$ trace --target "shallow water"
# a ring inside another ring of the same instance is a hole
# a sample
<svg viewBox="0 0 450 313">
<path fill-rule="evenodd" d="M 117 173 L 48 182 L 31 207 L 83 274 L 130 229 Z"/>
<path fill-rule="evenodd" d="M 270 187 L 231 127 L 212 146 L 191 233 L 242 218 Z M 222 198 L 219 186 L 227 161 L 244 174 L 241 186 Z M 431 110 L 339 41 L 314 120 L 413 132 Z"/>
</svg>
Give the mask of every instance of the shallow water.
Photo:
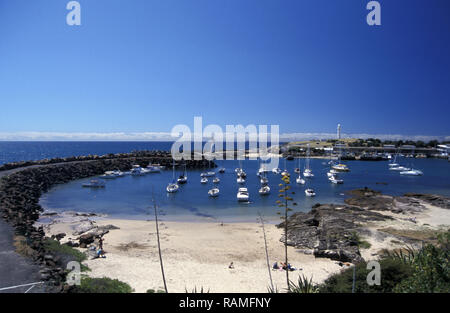
<svg viewBox="0 0 450 313">
<path fill-rule="evenodd" d="M 71 210 L 85 212 L 105 213 L 112 217 L 145 219 L 153 217 L 147 214 L 153 214 L 152 199 L 152 191 L 160 212 L 165 220 L 197 221 L 209 218 L 221 221 L 255 221 L 259 210 L 269 220 L 273 222 L 278 220 L 276 203 L 281 176 L 270 173 L 268 175 L 271 194 L 267 196 L 259 196 L 258 191 L 260 184 L 256 173 L 259 166 L 257 161 L 247 160 L 243 162 L 243 167 L 247 174 L 246 186 L 250 194 L 250 203 L 238 203 L 236 199 L 238 186 L 234 169 L 239 166 L 238 161 L 218 161 L 219 165 L 226 167 L 226 173 L 217 175 L 221 180 L 219 184 L 220 194 L 218 198 L 209 198 L 207 192 L 213 185 L 210 178 L 208 184 L 200 184 L 200 170 L 188 170 L 188 183 L 180 186 L 178 193 L 169 194 L 164 190 L 172 178 L 172 170 L 168 170 L 137 177 L 127 176 L 106 181 L 105 189 L 82 188 L 81 184 L 91 179 L 83 179 L 56 186 L 41 197 L 41 205 L 49 210 L 58 211 Z M 415 177 L 401 175 L 397 172 L 388 170 L 387 161 L 372 162 L 356 161 L 346 161 L 351 171 L 340 175 L 345 184 L 335 185 L 329 182 L 326 175 L 328 167 L 326 159 L 311 159 L 311 166 L 316 177 L 307 180 L 306 185 L 296 185 L 295 180 L 294 168 L 298 166 L 298 160 L 286 161 L 286 166 L 292 176 L 291 182 L 294 200 L 298 205 L 293 207 L 295 211 L 308 211 L 316 203 L 342 203 L 345 198 L 344 192 L 352 189 L 366 187 L 394 195 L 400 195 L 407 192 L 432 193 L 450 196 L 450 163 L 445 160 L 433 159 L 403 159 L 397 161 L 403 165 L 423 170 L 424 175 Z M 303 190 L 308 187 L 314 188 L 317 194 L 315 198 L 306 197 Z M 280 168 L 284 169 L 284 161 L 280 161 Z M 301 159 L 303 169 L 305 160 Z"/>
</svg>

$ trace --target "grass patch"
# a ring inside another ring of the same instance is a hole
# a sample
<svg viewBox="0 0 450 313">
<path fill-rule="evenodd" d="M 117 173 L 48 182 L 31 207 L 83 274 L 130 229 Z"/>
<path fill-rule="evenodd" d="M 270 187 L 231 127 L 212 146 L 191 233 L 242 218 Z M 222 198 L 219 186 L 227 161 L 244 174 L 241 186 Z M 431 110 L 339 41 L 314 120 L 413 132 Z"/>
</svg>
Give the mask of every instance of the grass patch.
<svg viewBox="0 0 450 313">
<path fill-rule="evenodd" d="M 147 248 L 147 246 L 143 244 L 139 244 L 139 243 L 132 241 L 134 242 L 132 242 L 125 244 L 121 244 L 115 247 L 119 250 L 122 251 L 128 251 L 134 249 L 143 249 Z"/>
<path fill-rule="evenodd" d="M 69 261 L 76 261 L 80 263 L 80 268 L 82 272 L 87 272 L 92 270 L 87 266 L 81 263 L 87 259 L 86 254 L 74 248 L 64 244 L 61 244 L 56 240 L 50 238 L 46 238 L 44 242 L 44 246 L 47 251 L 54 253 L 64 259 L 63 263 L 67 263 Z"/>
<path fill-rule="evenodd" d="M 423 242 L 433 244 L 437 244 L 438 240 L 438 236 L 446 232 L 444 231 L 438 231 L 426 229 L 422 230 L 399 229 L 392 228 L 391 226 L 387 228 L 378 229 L 378 230 L 395 236 L 402 237 L 415 241 Z"/>
<path fill-rule="evenodd" d="M 105 277 L 101 278 L 82 277 L 80 286 L 75 286 L 71 292 L 76 293 L 130 293 L 134 291 L 131 286 L 124 282 L 114 279 L 107 278 Z"/>
<path fill-rule="evenodd" d="M 159 289 L 155 291 L 155 289 L 149 289 L 145 292 L 148 293 L 165 293 L 165 290 L 161 289 Z"/>
<path fill-rule="evenodd" d="M 360 235 L 356 232 L 353 232 L 352 235 L 351 240 L 355 241 L 360 249 L 369 249 L 371 246 L 372 245 L 368 242 L 362 239 Z"/>
<path fill-rule="evenodd" d="M 58 253 L 71 256 L 73 257 L 75 262 L 76 261 L 81 262 L 86 260 L 87 258 L 85 254 L 74 248 L 67 245 L 61 244 L 57 241 L 49 238 L 46 238 L 44 244 L 45 247 L 48 251 L 53 252 L 58 254 Z"/>
<path fill-rule="evenodd" d="M 14 236 L 13 242 L 16 252 L 26 257 L 31 257 L 35 255 L 36 255 L 36 251 L 31 248 L 28 244 L 28 241 L 26 237 L 22 236 Z"/>
</svg>

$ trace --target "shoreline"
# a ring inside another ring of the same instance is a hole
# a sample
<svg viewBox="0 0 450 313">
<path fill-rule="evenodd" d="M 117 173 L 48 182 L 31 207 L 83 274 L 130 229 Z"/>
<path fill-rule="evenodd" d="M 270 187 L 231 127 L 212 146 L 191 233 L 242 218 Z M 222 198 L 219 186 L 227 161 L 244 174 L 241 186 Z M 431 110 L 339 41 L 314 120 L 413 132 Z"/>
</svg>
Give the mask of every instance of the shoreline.
<svg viewBox="0 0 450 313">
<path fill-rule="evenodd" d="M 223 223 L 205 220 L 201 222 L 159 221 L 162 255 L 169 292 L 182 292 L 203 289 L 210 292 L 240 293 L 245 292 L 266 293 L 270 284 L 261 225 L 256 222 Z M 90 277 L 118 279 L 129 284 L 137 292 L 145 292 L 149 289 L 158 290 L 163 289 L 157 245 L 154 220 L 136 220 L 112 218 L 105 216 L 95 216 L 77 215 L 75 219 L 67 218 L 48 224 L 41 224 L 47 237 L 65 233 L 60 243 L 75 242 L 80 234 L 73 233 L 81 228 L 86 235 L 93 230 L 83 229 L 87 226 L 110 230 L 103 236 L 106 258 L 95 258 L 82 262 L 91 270 L 84 273 Z M 366 261 L 377 259 L 383 249 L 393 249 L 420 245 L 418 241 L 412 241 L 404 234 L 423 235 L 449 228 L 450 222 L 450 209 L 444 208 L 424 203 L 423 211 L 409 211 L 405 213 L 395 213 L 388 211 L 372 211 L 392 218 L 393 219 L 368 222 L 363 227 L 362 239 L 371 245 L 367 248 L 360 248 L 361 255 Z M 311 249 L 304 249 L 288 246 L 289 263 L 299 269 L 290 273 L 290 279 L 295 283 L 301 274 L 315 283 L 320 283 L 330 276 L 347 268 L 341 262 L 323 257 L 316 257 Z M 277 228 L 275 224 L 265 223 L 270 265 L 284 260 L 284 245 L 282 241 L 283 229 Z M 274 284 L 281 292 L 285 292 L 285 271 L 270 269 Z M 234 269 L 228 269 L 229 262 L 234 262 Z M 87 251 L 83 248 L 75 248 L 81 251 Z"/>
<path fill-rule="evenodd" d="M 204 222 L 200 223 L 182 222 L 164 222 L 159 223 L 163 259 L 169 292 L 184 292 L 202 288 L 211 292 L 241 293 L 246 292 L 266 293 L 270 284 L 267 266 L 261 225 L 257 223 L 230 223 Z M 98 258 L 82 262 L 91 269 L 86 274 L 91 277 L 108 277 L 126 282 L 137 292 L 145 292 L 149 289 L 159 290 L 163 286 L 157 249 L 155 226 L 154 221 L 139 221 L 104 217 L 94 219 L 97 226 L 113 225 L 120 228 L 111 230 L 103 236 L 106 258 Z M 300 269 L 290 272 L 291 281 L 297 281 L 298 276 L 303 274 L 317 283 L 321 282 L 331 274 L 339 272 L 342 268 L 334 261 L 299 252 L 296 248 L 288 246 L 289 264 Z M 270 264 L 284 260 L 284 246 L 280 239 L 282 235 L 282 229 L 278 229 L 274 224 L 265 224 L 269 252 Z M 68 235 L 60 241 L 63 243 L 73 239 L 73 223 L 56 223 L 44 228 L 48 237 L 62 232 Z M 281 270 L 271 270 L 274 283 L 279 289 L 285 289 L 285 272 Z M 234 262 L 234 269 L 228 269 L 229 262 Z"/>
</svg>

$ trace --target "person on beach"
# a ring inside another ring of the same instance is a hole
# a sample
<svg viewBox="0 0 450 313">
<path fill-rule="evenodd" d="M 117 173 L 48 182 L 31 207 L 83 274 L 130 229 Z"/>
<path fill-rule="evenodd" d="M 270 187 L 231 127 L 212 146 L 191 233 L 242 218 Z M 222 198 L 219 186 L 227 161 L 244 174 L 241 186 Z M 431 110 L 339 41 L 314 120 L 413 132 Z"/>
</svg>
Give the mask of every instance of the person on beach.
<svg viewBox="0 0 450 313">
<path fill-rule="evenodd" d="M 100 236 L 99 243 L 99 249 L 103 251 L 103 241 L 104 241 L 102 236 L 101 238 Z"/>
<path fill-rule="evenodd" d="M 234 269 L 234 264 L 232 261 L 228 267 L 230 269 Z"/>
<path fill-rule="evenodd" d="M 276 262 L 273 264 L 273 268 L 271 269 L 276 270 L 280 269 L 279 264 L 278 266 L 278 262 Z"/>
</svg>

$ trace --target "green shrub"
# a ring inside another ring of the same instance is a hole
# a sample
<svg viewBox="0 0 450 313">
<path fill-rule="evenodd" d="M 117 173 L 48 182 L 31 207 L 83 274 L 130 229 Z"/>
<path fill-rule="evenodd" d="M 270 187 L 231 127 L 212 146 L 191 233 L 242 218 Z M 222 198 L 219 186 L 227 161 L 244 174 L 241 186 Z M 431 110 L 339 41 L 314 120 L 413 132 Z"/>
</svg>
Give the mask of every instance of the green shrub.
<svg viewBox="0 0 450 313">
<path fill-rule="evenodd" d="M 290 281 L 290 288 L 289 292 L 292 293 L 316 293 L 320 290 L 318 290 L 318 286 L 312 282 L 312 277 L 308 280 L 302 273 L 301 277 L 300 274 L 298 278 L 298 282 L 296 285 L 294 282 Z"/>
<path fill-rule="evenodd" d="M 442 293 L 446 293 L 450 292 L 450 275 L 448 250 L 434 246 L 430 244 L 420 250 L 420 251 L 415 257 L 413 263 L 414 271 L 412 275 L 404 280 L 394 288 L 394 292 L 398 292 L 419 293 L 417 292 L 432 293 L 437 292 Z"/>
<path fill-rule="evenodd" d="M 48 238 L 46 238 L 44 244 L 45 247 L 47 251 L 54 252 L 54 253 L 67 255 L 73 257 L 73 260 L 81 263 L 83 261 L 87 258 L 85 254 L 74 248 L 64 244 L 60 244 L 58 241 Z"/>
<path fill-rule="evenodd" d="M 396 259 L 390 258 L 379 260 L 381 271 L 381 284 L 370 286 L 367 283 L 367 276 L 370 271 L 366 269 L 367 264 L 366 262 L 362 262 L 356 265 L 356 275 L 355 292 L 360 293 L 379 293 L 392 292 L 395 286 L 404 279 L 408 278 L 413 272 L 412 266 Z M 340 273 L 330 276 L 324 283 L 319 286 L 319 292 L 324 293 L 348 293 L 352 292 L 353 274 L 353 268 L 349 268 Z"/>
<path fill-rule="evenodd" d="M 128 284 L 123 282 L 116 279 L 112 279 L 104 277 L 100 278 L 82 277 L 80 286 L 75 286 L 71 292 L 78 293 L 130 293 L 134 291 Z"/>
</svg>

